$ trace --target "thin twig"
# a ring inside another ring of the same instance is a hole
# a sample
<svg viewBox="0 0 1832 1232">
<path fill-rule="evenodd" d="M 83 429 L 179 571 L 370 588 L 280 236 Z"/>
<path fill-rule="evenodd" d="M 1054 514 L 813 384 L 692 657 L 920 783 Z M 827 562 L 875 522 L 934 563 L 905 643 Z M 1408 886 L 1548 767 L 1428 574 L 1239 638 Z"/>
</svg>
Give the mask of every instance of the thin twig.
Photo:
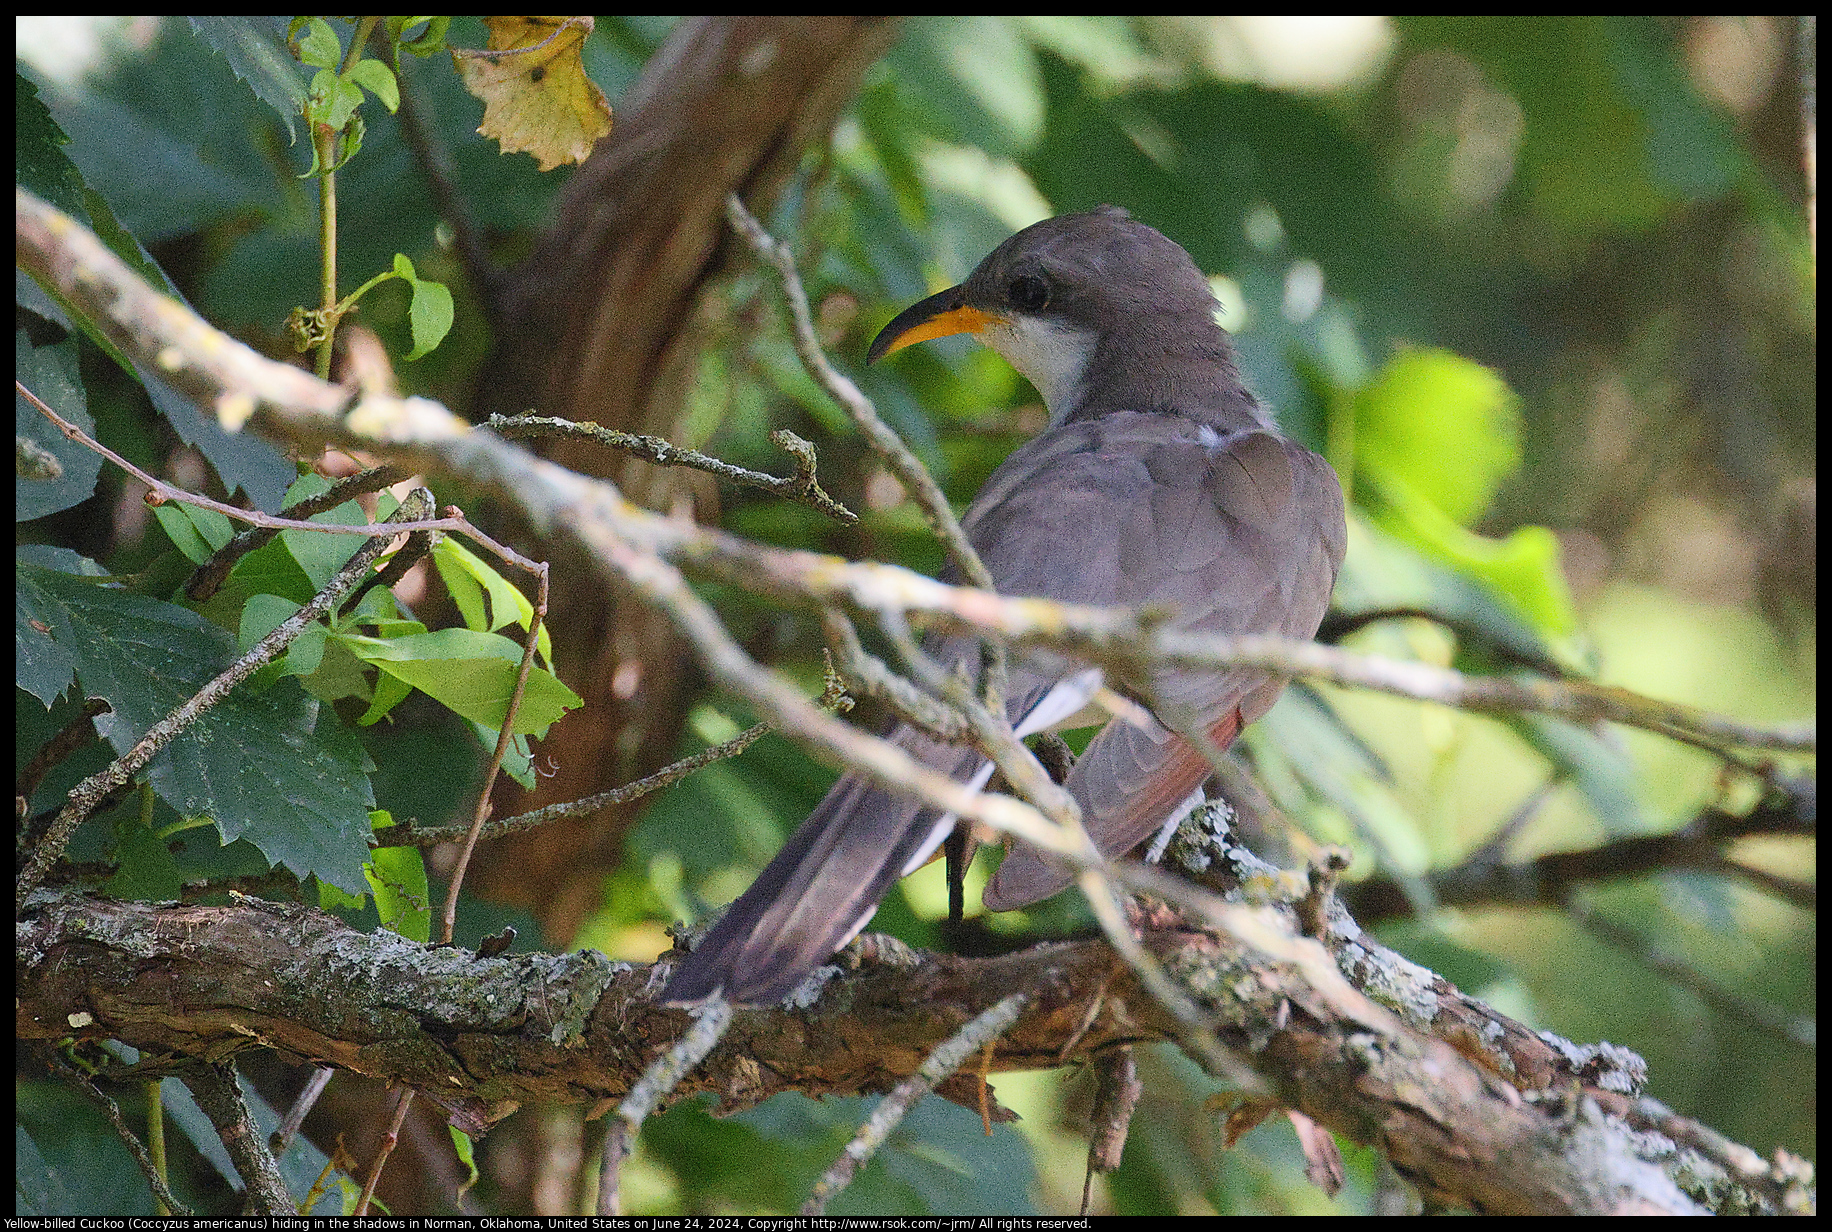
<svg viewBox="0 0 1832 1232">
<path fill-rule="evenodd" d="M 29 800 L 51 770 L 76 751 L 98 739 L 94 719 L 112 709 L 105 699 L 89 698 L 84 700 L 77 713 L 66 725 L 40 748 L 16 776 L 16 797 Z"/>
<path fill-rule="evenodd" d="M 492 839 L 535 829 L 566 818 L 588 815 L 610 806 L 625 804 L 680 781 L 711 764 L 737 756 L 774 728 L 768 723 L 758 723 L 726 741 L 679 760 L 643 778 L 585 798 L 559 803 L 487 823 L 479 833 L 480 839 Z M 464 838 L 470 831 L 469 825 L 417 828 L 402 823 L 373 832 L 371 840 L 372 847 L 405 846 L 427 847 Z M 831 676 L 818 704 L 829 711 L 845 711 L 853 705 L 835 676 Z"/>
<path fill-rule="evenodd" d="M 376 1188 L 386 1163 L 399 1141 L 400 1132 L 414 1098 L 414 1088 L 403 1086 L 398 1090 L 389 1126 L 382 1138 L 365 1180 L 353 1213 L 358 1217 L 366 1216 Z"/>
<path fill-rule="evenodd" d="M 270 1138 L 269 1146 L 277 1158 L 283 1155 L 336 1071 L 331 1066 L 319 1066 L 314 1069 L 311 1076 Z"/>
<path fill-rule="evenodd" d="M 997 1039 L 1015 1022 L 1030 999 L 1030 994 L 1020 992 L 1007 996 L 963 1025 L 960 1030 L 936 1047 L 917 1070 L 882 1099 L 839 1156 L 816 1185 L 799 1212 L 803 1217 L 823 1214 L 828 1203 L 846 1187 L 908 1113 L 923 1098 L 958 1069 L 973 1054 Z"/>
<path fill-rule="evenodd" d="M 1494 713 L 1543 712 L 1578 722 L 1606 720 L 1663 732 L 1688 731 L 1724 745 L 1806 752 L 1816 749 L 1816 726 L 1803 722 L 1765 728 L 1595 685 L 1469 677 L 1444 668 L 1361 655 L 1277 638 L 1227 638 L 1164 630 L 1133 612 L 1088 608 L 951 587 L 895 566 L 849 562 L 813 553 L 774 550 L 645 511 L 619 498 L 611 484 L 590 480 L 478 432 L 434 402 L 372 394 L 344 415 L 347 393 L 255 353 L 151 288 L 81 225 L 22 189 L 16 193 L 16 260 L 80 311 L 118 348 L 235 428 L 254 415 L 282 438 L 300 445 L 381 448 L 417 471 L 461 476 L 510 500 L 537 525 L 567 528 L 609 564 L 599 545 L 613 539 L 780 601 L 811 606 L 838 604 L 869 612 L 894 610 L 933 615 L 963 632 L 993 632 L 1015 642 L 1053 647 L 1096 662 L 1264 667 L 1271 671 Z M 329 533 L 377 533 L 383 528 L 313 525 Z M 442 522 L 400 529 L 456 529 L 476 537 L 475 529 Z M 228 515 L 253 521 L 247 511 L 228 509 Z"/>
<path fill-rule="evenodd" d="M 195 569 L 182 588 L 192 602 L 203 603 L 213 596 L 239 560 L 272 540 L 280 527 L 257 527 L 239 533 Z M 281 517 L 301 521 L 334 508 L 357 495 L 378 491 L 412 477 L 405 469 L 391 464 L 384 464 L 336 481 L 322 494 L 304 498 L 286 507 Z"/>
<path fill-rule="evenodd" d="M 848 415 L 914 499 L 960 573 L 972 585 L 991 591 L 993 581 L 959 524 L 944 494 L 926 468 L 878 415 L 873 405 L 851 380 L 833 368 L 819 345 L 806 295 L 789 248 L 774 239 L 748 211 L 736 193 L 727 195 L 726 206 L 727 220 L 757 256 L 775 269 L 782 283 L 793 321 L 792 337 L 795 349 L 808 373 Z"/>
<path fill-rule="evenodd" d="M 416 532 L 445 531 L 462 534 L 472 539 L 508 563 L 532 573 L 542 567 L 492 539 L 455 512 L 444 517 L 356 524 L 323 523 L 277 516 L 220 502 L 158 479 L 96 441 L 52 409 L 16 380 L 16 390 L 69 438 L 109 460 L 150 488 L 146 503 L 156 505 L 172 501 L 215 511 L 233 520 L 276 531 L 295 530 L 317 533 L 392 537 Z"/>
<path fill-rule="evenodd" d="M 601 1215 L 619 1215 L 621 1163 L 630 1155 L 643 1122 L 717 1044 L 733 1022 L 733 1006 L 722 997 L 715 997 L 697 1011 L 692 1026 L 664 1053 L 649 1065 L 614 1113 L 605 1137 L 599 1181 L 597 1213 Z"/>
<path fill-rule="evenodd" d="M 60 1072 L 83 1093 L 98 1105 L 146 1178 L 155 1197 L 173 1215 L 189 1217 L 194 1214 L 174 1196 L 147 1149 L 126 1122 L 117 1104 L 97 1087 L 89 1077 L 65 1065 L 60 1067 Z"/>
<path fill-rule="evenodd" d="M 514 737 L 513 728 L 539 642 L 539 635 L 548 607 L 548 571 L 544 561 L 537 572 L 537 595 L 514 685 L 506 706 L 504 717 L 486 774 L 478 795 L 474 816 L 453 869 L 441 916 L 441 942 L 450 943 L 453 939 L 458 897 L 470 859 L 483 826 L 489 815 L 494 784 Z"/>
<path fill-rule="evenodd" d="M 990 591 L 997 587 L 941 490 L 924 465 L 881 417 L 856 384 L 832 367 L 819 342 L 808 300 L 789 247 L 773 238 L 749 212 L 736 192 L 726 196 L 727 220 L 755 253 L 777 271 L 791 312 L 793 345 L 806 371 L 848 415 L 913 498 L 962 579 L 971 586 Z M 1005 648 L 996 642 L 982 644 L 982 688 L 987 709 L 1003 721 L 1005 714 L 1006 669 Z"/>
<path fill-rule="evenodd" d="M 548 417 L 492 415 L 484 426 L 506 439 L 516 440 L 561 437 L 583 439 L 622 452 L 632 454 L 657 465 L 695 469 L 743 485 L 761 489 L 821 511 L 847 525 L 856 525 L 858 515 L 831 497 L 818 483 L 816 454 L 813 445 L 785 428 L 771 432 L 771 440 L 797 463 L 795 474 L 784 478 L 744 468 L 698 451 L 677 446 L 661 437 L 631 433 L 587 422 Z"/>
<path fill-rule="evenodd" d="M 915 686 L 906 678 L 894 672 L 880 659 L 866 651 L 851 620 L 842 612 L 828 606 L 821 611 L 823 629 L 831 652 L 838 655 L 841 669 L 855 680 L 866 694 L 882 701 L 904 720 L 945 742 L 953 743 L 964 740 L 968 733 L 967 720 L 958 710 Z"/>
<path fill-rule="evenodd" d="M 726 741 L 679 760 L 643 778 L 600 793 L 487 822 L 479 833 L 479 839 L 495 839 L 538 828 L 567 818 L 589 815 L 608 807 L 625 804 L 680 781 L 708 765 L 736 756 L 773 729 L 769 723 L 759 723 Z M 371 839 L 372 847 L 401 846 L 427 847 L 464 838 L 470 831 L 469 824 L 423 828 L 398 825 L 375 831 Z"/>
</svg>

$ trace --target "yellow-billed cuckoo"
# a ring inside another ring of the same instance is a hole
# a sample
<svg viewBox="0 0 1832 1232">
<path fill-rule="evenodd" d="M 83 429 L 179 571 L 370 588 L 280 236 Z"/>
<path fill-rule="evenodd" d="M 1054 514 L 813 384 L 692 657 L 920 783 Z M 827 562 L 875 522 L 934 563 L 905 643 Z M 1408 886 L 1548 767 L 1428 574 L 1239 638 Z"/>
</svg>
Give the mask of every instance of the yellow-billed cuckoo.
<svg viewBox="0 0 1832 1232">
<path fill-rule="evenodd" d="M 1335 474 L 1319 456 L 1284 438 L 1242 382 L 1204 275 L 1180 246 L 1113 206 L 1036 223 L 999 245 L 961 285 L 926 298 L 891 320 L 869 349 L 870 362 L 916 342 L 966 332 L 997 351 L 1036 386 L 1049 411 L 1048 427 L 1004 460 L 968 509 L 962 525 L 1001 593 L 1097 605 L 1168 609 L 1173 627 L 1191 631 L 1310 638 L 1323 616 L 1345 548 L 1344 504 Z M 675 1003 L 695 1003 L 721 989 L 736 1004 L 777 1001 L 865 926 L 891 884 L 931 858 L 955 821 L 851 772 L 846 774 L 672 976 L 664 996 Z M 1065 781 L 1091 838 L 1105 855 L 1123 854 L 1184 812 L 1211 771 L 1204 753 L 1136 706 L 1088 744 Z M 1223 748 L 1273 704 L 1285 681 L 1260 669 L 1199 670 L 1176 666 L 1106 683 L 1187 730 L 1197 723 Z M 1099 670 L 1047 655 L 1013 659 L 1007 690 L 1008 718 L 1019 735 L 1099 721 L 1084 715 L 1103 682 Z M 982 895 L 988 910 L 1014 909 L 1060 891 L 1071 877 L 1028 848 L 1010 852 Z M 992 768 L 978 751 L 942 743 L 905 723 L 888 735 L 913 757 L 978 788 Z M 972 638 L 932 636 L 925 648 L 944 667 L 979 663 Z"/>
</svg>

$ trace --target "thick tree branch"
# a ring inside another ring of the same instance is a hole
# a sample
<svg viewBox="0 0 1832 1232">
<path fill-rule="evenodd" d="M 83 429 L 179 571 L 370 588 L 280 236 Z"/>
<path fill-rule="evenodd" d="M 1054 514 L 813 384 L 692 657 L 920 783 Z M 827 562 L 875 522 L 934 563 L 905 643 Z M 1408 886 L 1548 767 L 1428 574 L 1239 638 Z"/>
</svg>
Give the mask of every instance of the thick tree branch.
<svg viewBox="0 0 1832 1232">
<path fill-rule="evenodd" d="M 661 970 L 610 963 L 595 953 L 483 959 L 457 949 L 424 947 L 387 933 L 360 934 L 314 909 L 249 900 L 224 908 L 118 903 L 73 896 L 36 900 L 17 937 L 18 1038 L 114 1037 L 173 1067 L 255 1046 L 415 1087 L 477 1133 L 522 1103 L 621 1100 L 649 1063 L 684 1031 L 688 1015 L 653 1003 Z M 1341 1134 L 1376 1147 L 1431 1195 L 1501 1214 L 1694 1209 L 1664 1170 L 1709 1176 L 1758 1208 L 1784 1206 L 1798 1181 L 1744 1149 L 1658 1148 L 1658 1166 L 1638 1135 L 1631 1076 L 1599 1054 L 1546 1048 L 1544 1071 L 1504 1081 L 1462 1056 L 1483 1047 L 1474 1032 L 1457 1047 L 1394 1019 L 1371 1029 L 1365 1015 L 1346 1015 L 1304 969 L 1259 949 L 1172 923 L 1144 931 L 1141 941 L 1201 999 L 1224 1043 L 1266 1080 L 1274 1098 Z M 1102 943 L 1056 943 L 989 960 L 921 954 L 917 961 L 865 968 L 809 1009 L 742 1012 L 724 1042 L 677 1092 L 715 1091 L 743 1106 L 789 1088 L 815 1094 L 888 1091 L 961 1026 L 1015 988 L 1035 998 L 1005 1035 L 988 1045 L 988 1072 L 1073 1064 L 1106 1047 L 1172 1037 L 1179 1027 Z M 1337 939 L 1339 963 L 1404 976 L 1379 947 Z M 1437 1020 L 1457 996 L 1394 986 L 1394 996 L 1412 998 L 1418 1023 Z M 1261 909 L 1268 926 L 1297 942 L 1291 913 Z M 1599 1099 L 1628 1119 L 1604 1117 Z M 1717 1141 L 1695 1126 L 1698 1143 Z"/>
</svg>

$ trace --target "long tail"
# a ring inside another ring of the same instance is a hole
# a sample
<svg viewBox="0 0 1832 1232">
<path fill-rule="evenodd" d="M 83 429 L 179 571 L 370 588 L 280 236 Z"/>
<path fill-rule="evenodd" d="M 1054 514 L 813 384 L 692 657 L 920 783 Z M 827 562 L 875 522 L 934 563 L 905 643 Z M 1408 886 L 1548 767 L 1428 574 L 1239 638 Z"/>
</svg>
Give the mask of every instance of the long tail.
<svg viewBox="0 0 1832 1232">
<path fill-rule="evenodd" d="M 859 932 L 870 919 L 881 899 L 921 850 L 945 837 L 936 832 L 940 817 L 914 802 L 876 787 L 861 777 L 850 773 L 841 779 L 670 978 L 663 1000 L 678 1004 L 694 1004 L 721 990 L 734 1004 L 767 1005 L 787 996 L 806 975 Z M 925 751 L 937 760 L 962 763 L 936 767 L 948 773 L 962 773 L 977 756 L 969 751 L 936 744 Z"/>
</svg>

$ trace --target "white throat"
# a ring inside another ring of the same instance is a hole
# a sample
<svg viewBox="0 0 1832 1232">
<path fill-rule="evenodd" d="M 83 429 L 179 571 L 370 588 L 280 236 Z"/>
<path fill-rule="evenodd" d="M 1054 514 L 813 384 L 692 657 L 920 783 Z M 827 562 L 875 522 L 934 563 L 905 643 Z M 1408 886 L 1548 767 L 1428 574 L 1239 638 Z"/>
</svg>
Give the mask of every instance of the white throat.
<svg viewBox="0 0 1832 1232">
<path fill-rule="evenodd" d="M 1094 333 L 1032 317 L 1013 317 L 990 324 L 978 333 L 979 340 L 1002 356 L 1035 386 L 1045 402 L 1051 427 L 1059 425 L 1082 400 L 1087 369 L 1098 340 Z"/>
</svg>

